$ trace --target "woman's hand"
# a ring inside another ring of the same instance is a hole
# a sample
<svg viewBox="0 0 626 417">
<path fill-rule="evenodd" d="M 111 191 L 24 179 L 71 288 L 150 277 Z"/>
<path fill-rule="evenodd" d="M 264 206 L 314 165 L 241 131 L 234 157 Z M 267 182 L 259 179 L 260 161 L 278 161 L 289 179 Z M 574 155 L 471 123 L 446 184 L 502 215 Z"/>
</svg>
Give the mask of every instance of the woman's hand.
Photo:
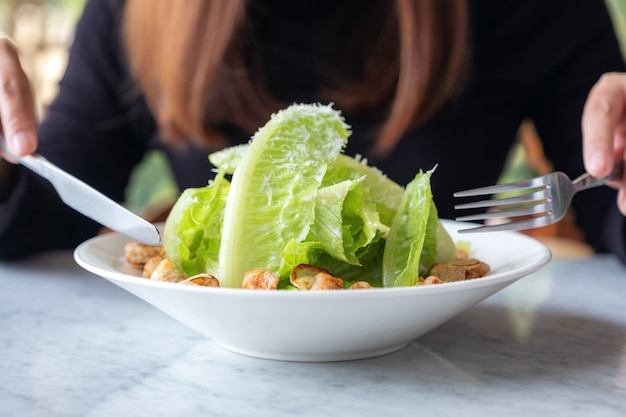
<svg viewBox="0 0 626 417">
<path fill-rule="evenodd" d="M 33 95 L 29 81 L 20 64 L 15 46 L 7 39 L 0 39 L 0 131 L 4 135 L 7 147 L 12 155 L 21 156 L 34 152 L 37 146 L 36 120 Z M 11 161 L 11 157 L 2 152 L 1 156 Z"/>
<path fill-rule="evenodd" d="M 608 73 L 603 75 L 592 89 L 586 102 L 582 118 L 583 148 L 583 156 L 586 170 L 593 176 L 600 177 L 608 175 L 611 171 L 616 160 L 626 158 L 625 150 L 626 144 L 626 73 Z M 619 188 L 617 204 L 621 212 L 626 216 L 626 174 L 621 182 L 613 185 Z"/>
</svg>

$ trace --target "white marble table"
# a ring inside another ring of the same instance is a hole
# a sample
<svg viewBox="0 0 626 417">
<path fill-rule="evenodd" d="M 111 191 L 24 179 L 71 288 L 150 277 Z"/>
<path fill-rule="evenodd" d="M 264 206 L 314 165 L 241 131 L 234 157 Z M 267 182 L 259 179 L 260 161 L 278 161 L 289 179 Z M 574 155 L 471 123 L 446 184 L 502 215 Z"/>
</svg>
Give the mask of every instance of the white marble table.
<svg viewBox="0 0 626 417">
<path fill-rule="evenodd" d="M 399 352 L 373 359 L 333 363 L 295 363 L 255 359 L 226 351 L 133 296 L 76 266 L 70 252 L 56 252 L 13 263 L 0 263 L 0 415 L 5 416 L 319 416 L 626 416 L 626 269 L 610 256 L 599 256 L 585 260 L 554 260 L 540 271 L 520 281 L 431 332 Z"/>
</svg>

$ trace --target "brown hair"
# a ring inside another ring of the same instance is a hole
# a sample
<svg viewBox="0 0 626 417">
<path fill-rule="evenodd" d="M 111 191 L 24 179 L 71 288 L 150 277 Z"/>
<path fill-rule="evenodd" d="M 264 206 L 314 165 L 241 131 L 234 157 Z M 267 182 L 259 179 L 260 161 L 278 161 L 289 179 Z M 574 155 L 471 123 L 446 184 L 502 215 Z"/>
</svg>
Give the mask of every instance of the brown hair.
<svg viewBox="0 0 626 417">
<path fill-rule="evenodd" d="M 189 136 L 210 147 L 219 147 L 226 144 L 215 131 L 219 124 L 235 124 L 251 134 L 268 119 L 270 114 L 287 104 L 272 95 L 255 52 L 259 48 L 248 48 L 254 40 L 250 33 L 253 23 L 249 17 L 252 1 L 240 0 L 126 0 L 124 34 L 131 70 L 156 117 L 164 138 L 177 139 Z M 380 128 L 375 148 L 380 154 L 390 151 L 407 128 L 424 121 L 443 105 L 458 89 L 467 56 L 467 42 L 468 14 L 466 0 L 395 0 L 395 8 L 389 6 L 388 0 L 383 0 L 368 14 L 352 38 L 362 44 L 342 50 L 343 62 L 354 67 L 355 59 L 359 64 L 358 77 L 351 77 L 349 72 L 328 75 L 326 88 L 319 92 L 319 99 L 335 101 L 335 107 L 345 112 L 384 107 L 386 116 Z"/>
</svg>

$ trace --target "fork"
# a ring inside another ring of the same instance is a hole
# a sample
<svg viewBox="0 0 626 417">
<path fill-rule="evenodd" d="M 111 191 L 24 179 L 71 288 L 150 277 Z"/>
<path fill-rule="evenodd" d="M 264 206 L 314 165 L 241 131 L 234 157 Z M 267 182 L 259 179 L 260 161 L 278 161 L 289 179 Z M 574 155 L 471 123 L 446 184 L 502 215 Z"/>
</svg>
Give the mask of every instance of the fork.
<svg viewBox="0 0 626 417">
<path fill-rule="evenodd" d="M 460 230 L 461 233 L 490 231 L 519 230 L 536 228 L 549 225 L 557 222 L 563 218 L 567 212 L 574 195 L 580 191 L 603 185 L 609 182 L 622 179 L 624 171 L 624 162 L 621 160 L 616 162 L 614 169 L 607 177 L 596 178 L 586 173 L 572 181 L 567 175 L 561 172 L 555 172 L 535 178 L 504 184 L 490 186 L 457 192 L 453 194 L 455 198 L 481 196 L 491 196 L 495 198 L 455 205 L 455 210 L 478 209 L 489 209 L 486 212 L 456 217 L 457 221 L 468 221 L 491 220 L 496 224 L 482 225 L 467 229 Z M 515 196 L 507 196 L 514 192 Z"/>
</svg>

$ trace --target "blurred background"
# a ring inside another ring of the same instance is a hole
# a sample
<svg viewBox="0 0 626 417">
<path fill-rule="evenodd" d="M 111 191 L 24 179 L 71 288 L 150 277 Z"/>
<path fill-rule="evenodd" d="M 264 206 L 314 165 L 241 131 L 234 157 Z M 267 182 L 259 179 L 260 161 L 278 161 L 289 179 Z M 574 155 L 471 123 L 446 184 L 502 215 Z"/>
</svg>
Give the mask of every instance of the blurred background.
<svg viewBox="0 0 626 417">
<path fill-rule="evenodd" d="M 45 116 L 46 109 L 56 94 L 58 82 L 63 73 L 66 64 L 68 47 L 71 43 L 74 24 L 80 16 L 86 0 L 0 0 L 0 33 L 10 37 L 18 45 L 22 64 L 32 83 L 36 95 L 39 114 Z M 151 213 L 158 213 L 169 206 L 178 197 L 178 191 L 173 182 L 163 155 L 158 152 L 154 152 L 147 155 L 144 161 L 134 174 L 127 191 L 127 205 L 132 211 L 140 212 L 149 217 Z M 535 176 L 551 171 L 550 163 L 543 156 L 540 142 L 530 122 L 524 122 L 520 128 L 518 143 L 511 151 L 507 169 L 503 172 L 501 181 L 508 181 Z M 570 241 L 580 241 L 580 237 L 570 218 L 551 227 L 528 232 L 536 237 L 544 239 L 557 239 L 564 238 Z M 626 58 L 626 0 L 605 0 L 611 12 L 615 28 L 622 44 L 622 50 Z M 587 249 L 581 246 L 580 250 L 584 253 Z"/>
<path fill-rule="evenodd" d="M 86 0 L 0 0 L 0 32 L 4 32 L 17 45 L 22 65 L 31 80 L 35 94 L 40 118 L 44 116 L 47 108 L 56 94 L 58 83 L 63 74 L 66 65 L 69 47 L 72 41 L 74 25 L 81 14 Z M 147 217 L 156 216 L 175 201 L 179 193 L 170 173 L 165 159 L 160 152 L 153 152 L 146 155 L 145 160 L 135 171 L 127 191 L 127 199 L 126 204 L 131 210 Z"/>
</svg>

